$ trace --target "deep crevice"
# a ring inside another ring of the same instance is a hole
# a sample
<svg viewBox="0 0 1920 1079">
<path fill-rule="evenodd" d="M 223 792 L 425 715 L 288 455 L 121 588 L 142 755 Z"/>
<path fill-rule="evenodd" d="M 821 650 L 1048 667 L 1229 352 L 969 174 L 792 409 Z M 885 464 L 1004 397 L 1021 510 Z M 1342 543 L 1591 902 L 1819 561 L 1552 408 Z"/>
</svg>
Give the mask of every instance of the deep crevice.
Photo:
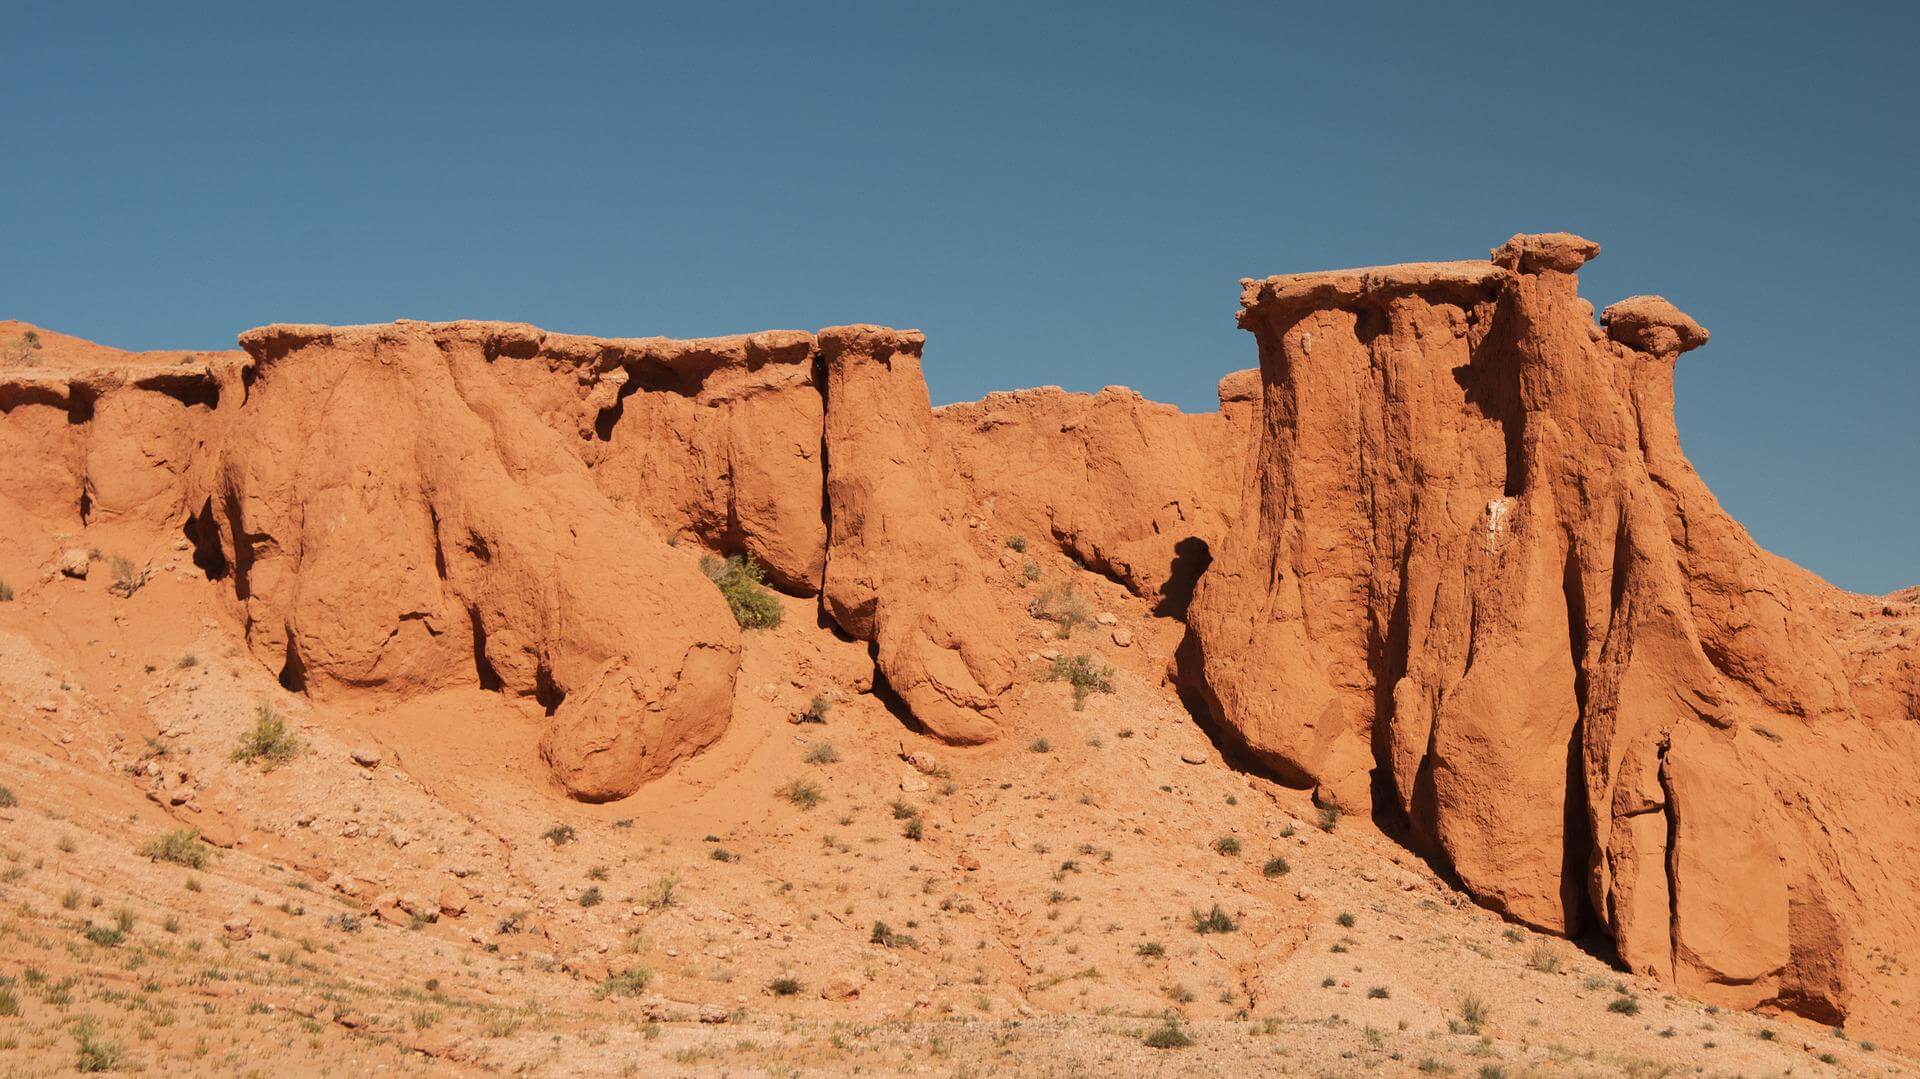
<svg viewBox="0 0 1920 1079">
<path fill-rule="evenodd" d="M 230 565 L 221 547 L 211 498 L 208 498 L 198 512 L 189 516 L 182 525 L 182 534 L 191 546 L 193 564 L 200 569 L 209 581 L 217 581 L 225 578 L 230 571 Z"/>
<path fill-rule="evenodd" d="M 290 692 L 304 693 L 306 689 L 306 672 L 296 644 L 294 632 L 290 625 L 285 628 L 286 639 L 284 664 L 278 676 L 279 683 Z"/>
<path fill-rule="evenodd" d="M 505 684 L 491 663 L 486 651 L 487 637 L 482 617 L 477 607 L 469 606 L 468 610 L 472 640 L 472 647 L 476 674 L 480 688 L 492 692 L 499 692 Z"/>
<path fill-rule="evenodd" d="M 1188 536 L 1175 544 L 1167 578 L 1161 588 L 1161 598 L 1151 612 L 1157 616 L 1184 620 L 1199 580 L 1212 563 L 1212 556 L 1208 542 L 1196 536 Z"/>
<path fill-rule="evenodd" d="M 535 698 L 549 716 L 554 715 L 564 702 L 566 694 L 554 681 L 550 670 L 543 662 L 536 670 Z"/>
</svg>

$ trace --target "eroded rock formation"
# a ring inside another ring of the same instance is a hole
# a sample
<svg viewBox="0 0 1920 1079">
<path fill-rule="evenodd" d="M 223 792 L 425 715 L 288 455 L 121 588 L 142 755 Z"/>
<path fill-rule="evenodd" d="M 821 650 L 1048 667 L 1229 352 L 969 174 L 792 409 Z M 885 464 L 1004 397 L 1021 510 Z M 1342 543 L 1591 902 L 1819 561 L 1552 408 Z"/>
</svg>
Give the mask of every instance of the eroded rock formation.
<svg viewBox="0 0 1920 1079">
<path fill-rule="evenodd" d="M 407 693 L 466 683 L 537 698 L 553 718 L 541 750 L 560 783 L 586 801 L 621 797 L 719 736 L 730 715 L 740 639 L 730 614 L 688 554 L 671 550 L 648 523 L 609 502 L 559 436 L 538 420 L 496 368 L 533 353 L 542 335 L 516 323 L 402 323 L 362 327 L 268 326 L 240 338 L 256 365 L 244 421 L 232 433 L 214 500 L 217 526 L 254 653 L 279 666 L 283 683 L 312 693 L 374 686 Z"/>
<path fill-rule="evenodd" d="M 1909 790 L 1920 774 L 1910 662 L 1862 657 L 1861 641 L 1885 641 L 1885 630 L 1834 634 L 1834 592 L 1759 550 L 1714 500 L 1680 453 L 1672 412 L 1673 364 L 1708 334 L 1661 298 L 1639 296 L 1609 308 L 1597 326 L 1574 275 L 1599 247 L 1572 235 L 1517 236 L 1482 260 L 1248 280 L 1240 320 L 1258 338 L 1264 398 L 1247 510 L 1221 545 L 1192 605 L 1185 673 L 1223 726 L 1277 771 L 1349 810 L 1392 804 L 1476 897 L 1522 921 L 1568 934 L 1597 918 L 1629 965 L 1726 1004 L 1786 1003 L 1818 1016 L 1846 1011 L 1859 940 L 1912 939 L 1916 926 L 1908 904 L 1872 900 L 1920 882 L 1920 852 L 1873 822 L 1911 817 Z"/>
<path fill-rule="evenodd" d="M 941 515 L 932 462 L 933 422 L 919 359 L 924 339 L 917 331 L 896 331 L 874 326 L 844 326 L 821 331 L 820 343 L 826 378 L 826 440 L 830 539 L 823 602 L 833 619 L 855 637 L 873 642 L 877 667 L 917 720 L 939 738 L 956 743 L 983 743 L 997 735 L 996 703 L 1012 683 L 1015 668 L 1011 636 L 986 590 L 983 567 L 954 522 Z"/>
</svg>

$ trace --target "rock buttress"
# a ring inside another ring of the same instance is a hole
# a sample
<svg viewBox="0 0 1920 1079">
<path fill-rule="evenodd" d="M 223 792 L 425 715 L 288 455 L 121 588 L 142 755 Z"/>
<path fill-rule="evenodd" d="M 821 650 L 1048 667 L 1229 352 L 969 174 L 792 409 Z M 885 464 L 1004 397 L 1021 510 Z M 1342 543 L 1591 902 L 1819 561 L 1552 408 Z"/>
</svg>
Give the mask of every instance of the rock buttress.
<svg viewBox="0 0 1920 1079">
<path fill-rule="evenodd" d="M 618 509 L 596 488 L 585 467 L 496 374 L 496 360 L 529 349 L 537 332 L 513 323 L 400 324 L 362 327 L 265 326 L 240 338 L 258 367 L 245 422 L 230 443 L 214 505 L 253 652 L 281 670 L 283 684 L 319 693 L 354 687 L 409 693 L 472 683 L 539 700 L 552 719 L 541 749 L 557 781 L 576 798 L 595 801 L 621 797 L 716 739 L 729 721 L 739 654 L 739 633 L 720 597 L 688 554 L 672 550 L 643 519 Z"/>
<path fill-rule="evenodd" d="M 943 514 L 932 464 L 934 424 L 920 364 L 922 334 L 866 325 L 823 329 L 818 336 L 826 387 L 825 434 L 829 536 L 823 603 L 830 616 L 853 637 L 873 642 L 878 670 L 926 731 L 950 743 L 975 744 L 998 736 L 997 700 L 1011 686 L 1016 663 L 1009 631 L 985 586 L 984 568 L 959 528 Z"/>
<path fill-rule="evenodd" d="M 1569 234 L 1517 236 L 1487 259 L 1245 281 L 1241 322 L 1258 340 L 1263 402 L 1243 515 L 1228 532 L 1194 599 L 1182 672 L 1222 726 L 1280 774 L 1349 809 L 1388 806 L 1481 902 L 1543 929 L 1572 934 L 1591 920 L 1613 936 L 1627 965 L 1726 1004 L 1780 1003 L 1825 1019 L 1847 1013 L 1866 946 L 1912 938 L 1918 926 L 1901 893 L 1920 885 L 1920 850 L 1890 835 L 1920 774 L 1906 605 L 1865 606 L 1760 550 L 1718 505 L 1681 454 L 1672 411 L 1672 367 L 1707 331 L 1657 296 L 1622 301 L 1597 326 L 1574 275 L 1599 247 Z"/>
</svg>

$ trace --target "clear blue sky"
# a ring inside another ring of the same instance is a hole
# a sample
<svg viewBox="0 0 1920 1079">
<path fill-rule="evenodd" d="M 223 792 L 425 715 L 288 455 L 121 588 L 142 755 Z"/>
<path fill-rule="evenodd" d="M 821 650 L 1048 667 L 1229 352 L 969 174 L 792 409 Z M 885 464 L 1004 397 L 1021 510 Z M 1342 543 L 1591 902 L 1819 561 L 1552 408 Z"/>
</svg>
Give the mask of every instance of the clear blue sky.
<svg viewBox="0 0 1920 1079">
<path fill-rule="evenodd" d="M 1606 248 L 1582 276 L 1597 305 L 1637 292 L 1663 293 L 1712 329 L 1714 343 L 1682 360 L 1679 419 L 1686 448 L 1717 493 L 1762 543 L 1851 588 L 1879 592 L 1920 581 L 1920 382 L 1913 325 L 1920 295 L 1914 9 L 1907 5 L 1209 4 L 124 4 L 8 2 L 0 29 L 0 312 L 123 347 L 229 347 L 238 330 L 266 322 L 502 317 L 580 333 L 695 335 L 868 320 L 924 328 L 936 402 L 1042 382 L 1087 390 L 1118 382 L 1190 408 L 1210 407 L 1216 376 L 1254 361 L 1253 341 L 1233 326 L 1239 276 L 1480 254 L 1515 231 L 1573 229 Z"/>
</svg>

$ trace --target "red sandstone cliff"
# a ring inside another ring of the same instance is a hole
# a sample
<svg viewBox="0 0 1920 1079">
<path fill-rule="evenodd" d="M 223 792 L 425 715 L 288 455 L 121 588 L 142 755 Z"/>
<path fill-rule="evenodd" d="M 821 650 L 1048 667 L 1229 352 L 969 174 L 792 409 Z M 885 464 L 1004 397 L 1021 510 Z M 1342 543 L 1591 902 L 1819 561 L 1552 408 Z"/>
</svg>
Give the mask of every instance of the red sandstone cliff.
<svg viewBox="0 0 1920 1079">
<path fill-rule="evenodd" d="M 969 526 L 1049 544 L 1188 622 L 1178 675 L 1217 729 L 1278 776 L 1349 810 L 1396 819 L 1481 902 L 1553 932 L 1605 931 L 1629 966 L 1716 1002 L 1783 1005 L 1828 1020 L 1884 1006 L 1858 990 L 1872 954 L 1915 938 L 1920 770 L 1920 600 L 1851 596 L 1760 550 L 1719 507 L 1681 454 L 1672 414 L 1672 366 L 1708 334 L 1664 299 L 1635 296 L 1594 317 L 1574 277 L 1598 246 L 1558 234 L 1516 237 L 1487 259 L 1246 281 L 1240 323 L 1257 338 L 1261 367 L 1222 380 L 1219 413 L 1185 414 L 1114 387 L 1093 396 L 1031 389 L 930 409 L 917 332 L 863 326 L 694 340 L 589 338 L 505 322 L 261 328 L 242 336 L 245 353 L 128 355 L 16 324 L 0 324 L 0 442 L 17 475 L 0 499 L 50 528 L 182 530 L 243 621 L 248 648 L 291 687 L 319 698 L 476 686 L 540 702 L 550 717 L 541 752 L 556 782 L 581 800 L 620 799 L 712 743 L 730 720 L 741 633 L 697 568 L 698 549 L 754 555 L 784 592 L 819 597 L 822 616 L 871 648 L 874 669 L 924 730 L 954 744 L 994 740 L 1020 698 L 1020 670 Z"/>
</svg>

